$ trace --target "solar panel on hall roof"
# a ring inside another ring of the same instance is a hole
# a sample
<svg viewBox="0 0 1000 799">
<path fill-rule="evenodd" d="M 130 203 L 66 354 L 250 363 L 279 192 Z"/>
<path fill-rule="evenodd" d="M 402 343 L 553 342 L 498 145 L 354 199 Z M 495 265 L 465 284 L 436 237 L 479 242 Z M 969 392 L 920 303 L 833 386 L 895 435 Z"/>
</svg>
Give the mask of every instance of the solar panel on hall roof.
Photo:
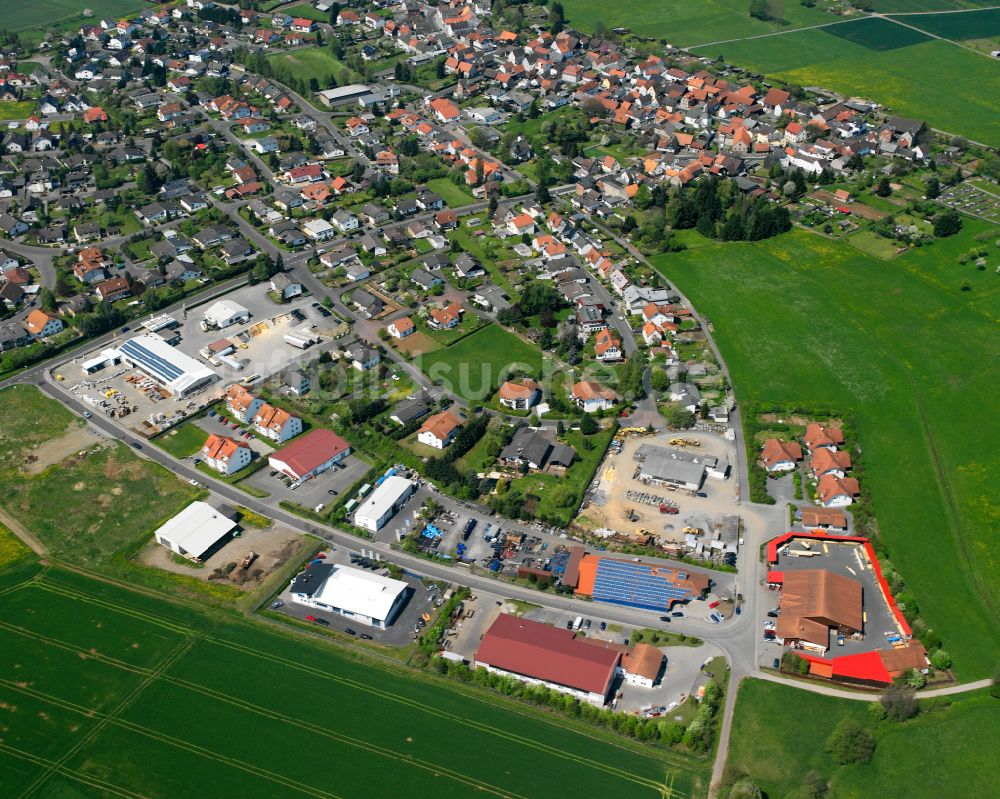
<svg viewBox="0 0 1000 799">
<path fill-rule="evenodd" d="M 163 376 L 168 380 L 173 380 L 183 374 L 182 370 L 174 364 L 157 355 L 133 340 L 128 340 L 120 347 L 121 351 L 128 355 L 155 373 Z"/>
</svg>

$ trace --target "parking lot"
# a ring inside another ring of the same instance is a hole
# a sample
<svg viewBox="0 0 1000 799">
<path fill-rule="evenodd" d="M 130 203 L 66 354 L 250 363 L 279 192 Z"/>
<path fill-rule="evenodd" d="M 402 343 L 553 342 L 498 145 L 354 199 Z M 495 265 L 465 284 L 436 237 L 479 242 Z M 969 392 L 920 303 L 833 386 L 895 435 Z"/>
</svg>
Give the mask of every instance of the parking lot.
<svg viewBox="0 0 1000 799">
<path fill-rule="evenodd" d="M 312 297 L 296 298 L 286 304 L 278 305 L 266 295 L 267 285 L 241 287 L 224 298 L 247 308 L 251 314 L 250 322 L 218 330 L 203 331 L 200 326 L 207 306 L 190 309 L 184 314 L 173 315 L 176 324 L 163 330 L 180 338 L 175 345 L 179 351 L 214 370 L 219 377 L 218 381 L 184 399 L 173 398 L 140 370 L 125 366 L 109 367 L 88 375 L 79 366 L 105 348 L 93 350 L 60 365 L 56 370 L 65 386 L 98 412 L 122 409 L 129 412 L 120 416 L 123 423 L 141 433 L 150 434 L 158 427 L 194 413 L 219 398 L 227 385 L 237 380 L 250 386 L 301 361 L 319 346 L 304 351 L 285 342 L 284 335 L 303 322 L 312 322 L 320 335 L 331 334 L 336 317 L 324 317 Z M 237 348 L 230 358 L 241 365 L 239 371 L 220 361 L 210 362 L 203 352 L 208 345 L 225 338 Z M 119 330 L 115 344 L 119 345 L 136 335 L 148 333 L 139 323 Z"/>
<path fill-rule="evenodd" d="M 342 492 L 350 489 L 369 469 L 369 465 L 354 455 L 349 455 L 345 460 L 314 478 L 306 481 L 294 488 L 295 483 L 286 476 L 268 467 L 260 469 L 245 480 L 246 484 L 267 492 L 276 501 L 284 500 L 296 503 L 306 508 L 315 509 L 319 506 L 335 503 Z"/>
<path fill-rule="evenodd" d="M 857 581 L 861 583 L 863 608 L 866 617 L 864 633 L 857 639 L 846 636 L 843 647 L 837 645 L 835 636 L 831 634 L 830 656 L 848 655 L 888 648 L 887 635 L 899 633 L 896 621 L 885 600 L 878 584 L 875 573 L 867 559 L 863 545 L 854 542 L 810 541 L 811 551 L 819 553 L 811 557 L 793 557 L 781 553 L 803 550 L 802 539 L 794 539 L 779 551 L 779 563 L 775 568 L 787 573 L 798 570 L 824 569 Z M 759 605 L 763 614 L 780 608 L 780 593 L 775 590 L 770 595 L 771 602 Z M 762 622 L 767 625 L 775 620 L 765 615 Z"/>
<path fill-rule="evenodd" d="M 420 622 L 423 614 L 433 615 L 436 611 L 435 601 L 439 601 L 444 590 L 436 587 L 429 588 L 419 576 L 405 572 L 400 578 L 412 588 L 408 600 L 396 619 L 386 631 L 370 627 L 354 619 L 292 602 L 288 584 L 274 601 L 282 603 L 277 607 L 272 606 L 272 610 L 305 621 L 307 616 L 323 619 L 328 622 L 327 629 L 350 635 L 349 630 L 359 637 L 366 636 L 378 643 L 393 646 L 404 646 L 412 642 L 414 635 L 414 626 Z M 341 564 L 374 571 L 380 570 L 383 566 L 374 561 L 361 561 L 365 565 L 353 563 L 351 556 L 360 554 L 339 548 L 331 548 L 323 553 L 328 562 Z"/>
</svg>

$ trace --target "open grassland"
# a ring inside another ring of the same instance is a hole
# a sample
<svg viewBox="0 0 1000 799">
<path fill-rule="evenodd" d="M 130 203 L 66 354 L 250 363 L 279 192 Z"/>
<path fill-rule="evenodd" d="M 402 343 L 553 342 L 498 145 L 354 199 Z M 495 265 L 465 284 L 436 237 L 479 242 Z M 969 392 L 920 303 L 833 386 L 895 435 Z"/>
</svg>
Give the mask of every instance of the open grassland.
<svg viewBox="0 0 1000 799">
<path fill-rule="evenodd" d="M 10 525 L 35 537 L 54 557 L 134 578 L 139 577 L 156 586 L 182 587 L 188 583 L 180 576 L 138 567 L 127 559 L 129 554 L 147 540 L 155 528 L 202 494 L 199 490 L 184 482 L 159 465 L 138 457 L 123 444 L 106 442 L 91 443 L 79 450 L 73 445 L 71 454 L 32 474 L 25 468 L 39 465 L 32 461 L 42 444 L 57 445 L 64 436 L 78 433 L 84 422 L 54 400 L 44 396 L 34 387 L 20 386 L 0 391 L 0 402 L 6 411 L 0 423 L 0 484 L 4 486 L 0 507 L 10 518 Z M 214 586 L 198 582 L 198 594 L 226 595 L 226 586 Z"/>
<path fill-rule="evenodd" d="M 8 797 L 34 790 L 38 796 L 138 796 L 167 799 L 192 793 L 262 799 L 297 796 L 349 799 L 374 796 L 489 796 L 510 798 L 559 794 L 567 784 L 584 784 L 594 796 L 687 797 L 704 795 L 706 767 L 524 706 L 510 704 L 482 692 L 339 649 L 326 642 L 265 629 L 257 623 L 216 616 L 55 569 L 36 575 L 24 567 L 0 576 L 0 704 L 4 734 L 0 747 L 0 780 Z"/>
<path fill-rule="evenodd" d="M 416 363 L 432 381 L 436 381 L 468 400 L 479 401 L 500 384 L 513 368 L 539 377 L 542 366 L 542 357 L 540 351 L 497 325 L 491 324 L 477 331 L 451 346 L 418 356 Z"/>
<path fill-rule="evenodd" d="M 728 766 L 750 774 L 769 797 L 791 797 L 809 771 L 816 771 L 830 784 L 829 797 L 879 797 L 883 799 L 935 799 L 942 796 L 988 796 L 995 793 L 995 774 L 990 757 L 1000 743 L 1000 724 L 996 723 L 1000 704 L 981 691 L 954 699 L 950 708 L 933 710 L 903 724 L 884 722 L 874 725 L 864 702 L 838 699 L 764 681 L 747 679 L 740 685 L 732 729 Z M 845 717 L 873 729 L 877 743 L 871 764 L 839 767 L 824 750 L 831 730 Z"/>
<path fill-rule="evenodd" d="M 285 7 L 281 9 L 282 13 L 287 14 L 295 18 L 303 18 L 319 22 L 330 22 L 330 12 L 321 12 L 311 5 L 307 3 L 303 3 L 297 5 Z"/>
<path fill-rule="evenodd" d="M 818 9 L 805 7 L 796 2 L 782 3 L 781 14 L 788 24 L 762 21 L 749 16 L 748 3 L 743 0 L 701 0 L 694 2 L 683 0 L 636 0 L 610 5 L 600 0 L 565 0 L 563 4 L 569 24 L 584 32 L 591 33 L 600 22 L 608 32 L 614 27 L 625 27 L 638 36 L 664 39 L 676 46 L 682 47 L 729 39 L 765 34 L 787 27 L 799 27 L 807 25 L 821 25 L 836 18 Z"/>
<path fill-rule="evenodd" d="M 280 78 L 292 77 L 301 80 L 317 79 L 321 89 L 330 86 L 329 78 L 334 77 L 337 83 L 342 85 L 359 77 L 326 48 L 310 47 L 283 54 L 277 54 L 267 57 L 275 71 L 275 77 Z"/>
<path fill-rule="evenodd" d="M 114 18 L 135 13 L 147 6 L 140 0 L 74 0 L 31 0 L 31 2 L 7 2 L 3 4 L 2 27 L 11 30 L 21 30 L 37 26 L 44 26 L 68 18 L 79 16 L 83 20 L 82 12 L 87 7 L 94 12 L 91 20 L 99 20 L 106 17 Z"/>
<path fill-rule="evenodd" d="M 864 481 L 894 563 L 916 596 L 924 619 L 943 636 L 962 679 L 988 676 L 995 668 L 1000 645 L 1000 616 L 996 605 L 1000 589 L 1000 513 L 995 502 L 995 477 L 1000 471 L 1000 428 L 988 418 L 1000 379 L 1000 361 L 997 357 L 996 321 L 1000 314 L 1000 285 L 993 271 L 958 265 L 957 258 L 975 244 L 976 235 L 996 228 L 966 219 L 963 233 L 884 262 L 802 229 L 756 245 L 714 244 L 659 258 L 657 264 L 714 323 L 716 339 L 728 363 L 739 400 L 838 409 L 855 418 L 866 465 Z M 990 244 L 991 260 L 999 254 Z M 971 290 L 960 290 L 966 279 Z"/>
</svg>

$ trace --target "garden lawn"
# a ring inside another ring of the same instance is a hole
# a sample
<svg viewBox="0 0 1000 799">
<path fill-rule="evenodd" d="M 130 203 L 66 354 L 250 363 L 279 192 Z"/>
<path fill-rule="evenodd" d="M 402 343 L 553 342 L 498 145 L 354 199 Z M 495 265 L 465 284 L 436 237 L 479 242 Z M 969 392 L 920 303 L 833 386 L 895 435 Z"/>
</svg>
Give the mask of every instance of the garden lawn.
<svg viewBox="0 0 1000 799">
<path fill-rule="evenodd" d="M 893 562 L 916 597 L 923 617 L 942 637 L 962 680 L 992 675 L 1000 645 L 1000 617 L 996 604 L 1000 589 L 1000 511 L 992 499 L 1000 466 L 1000 426 L 990 423 L 983 410 L 993 407 L 1000 378 L 995 322 L 1000 314 L 1000 290 L 995 273 L 958 265 L 958 257 L 975 244 L 975 235 L 996 230 L 986 223 L 966 220 L 962 233 L 884 262 L 802 229 L 755 244 L 714 244 L 653 260 L 714 323 L 716 339 L 729 366 L 738 400 L 778 403 L 786 406 L 832 408 L 854 417 L 865 459 L 864 483 Z M 996 261 L 1000 253 L 990 244 L 990 260 Z"/>
<path fill-rule="evenodd" d="M 225 786 L 225 794 L 254 799 L 299 795 L 345 799 L 378 796 L 438 797 L 483 794 L 505 797 L 557 794 L 566 784 L 584 781 L 595 795 L 659 799 L 667 786 L 686 799 L 705 795 L 707 767 L 667 751 L 649 748 L 595 728 L 424 673 L 368 657 L 358 648 L 346 653 L 333 644 L 215 612 L 184 606 L 53 568 L 40 575 L 34 565 L 0 577 L 8 591 L 0 595 L 0 672 L 31 674 L 31 681 L 0 683 L 0 702 L 10 715 L 17 709 L 19 722 L 5 730 L 0 775 L 6 795 L 19 796 L 33 784 L 44 796 L 182 796 L 195 784 Z M 462 740 L 462 758 L 442 758 L 444 741 Z M 332 763 L 350 763 L 350 768 L 316 768 L 319 756 Z M 233 691 L 233 674 L 241 674 L 239 691 Z"/>
<path fill-rule="evenodd" d="M 465 399 L 475 402 L 484 399 L 489 392 L 498 387 L 512 368 L 540 377 L 542 366 L 542 356 L 540 350 L 492 323 L 451 346 L 418 356 L 415 362 L 429 377 Z"/>
<path fill-rule="evenodd" d="M 294 18 L 303 18 L 319 22 L 329 23 L 330 19 L 330 13 L 318 11 L 316 8 L 306 3 L 288 7 L 282 9 L 282 13 L 288 14 Z"/>
<path fill-rule="evenodd" d="M 449 208 L 458 208 L 475 203 L 475 199 L 471 193 L 465 188 L 454 183 L 449 178 L 437 178 L 427 182 L 427 187 L 441 196 Z"/>
<path fill-rule="evenodd" d="M 586 437 L 577 430 L 566 432 L 562 439 L 576 450 L 576 458 L 564 477 L 540 473 L 530 474 L 512 482 L 509 490 L 517 492 L 525 498 L 529 496 L 538 497 L 534 514 L 537 518 L 564 526 L 571 522 L 581 504 L 585 490 L 593 477 L 614 434 L 612 430 L 602 431 Z M 593 449 L 585 449 L 583 444 L 585 437 L 593 445 Z"/>
<path fill-rule="evenodd" d="M 996 124 L 995 97 L 1000 96 L 1000 70 L 994 60 L 945 41 L 930 39 L 912 30 L 884 20 L 871 19 L 788 33 L 784 35 L 724 44 L 700 54 L 716 56 L 720 51 L 726 60 L 798 85 L 823 86 L 848 95 L 862 95 L 881 103 L 892 113 L 927 121 L 929 126 L 994 146 L 1000 145 L 1000 128 Z"/>
<path fill-rule="evenodd" d="M 934 799 L 941 796 L 987 796 L 994 792 L 994 773 L 990 758 L 1000 744 L 1000 725 L 996 724 L 997 701 L 980 692 L 953 698 L 951 708 L 931 711 L 905 723 L 880 722 L 877 727 L 870 717 L 867 702 L 839 699 L 755 679 L 746 679 L 740 685 L 731 734 L 728 768 L 747 772 L 768 796 L 789 797 L 809 771 L 817 771 L 830 785 L 829 797 L 880 797 L 884 799 Z M 877 746 L 871 764 L 838 766 L 824 749 L 832 729 L 844 718 L 850 718 L 874 731 Z"/>
</svg>

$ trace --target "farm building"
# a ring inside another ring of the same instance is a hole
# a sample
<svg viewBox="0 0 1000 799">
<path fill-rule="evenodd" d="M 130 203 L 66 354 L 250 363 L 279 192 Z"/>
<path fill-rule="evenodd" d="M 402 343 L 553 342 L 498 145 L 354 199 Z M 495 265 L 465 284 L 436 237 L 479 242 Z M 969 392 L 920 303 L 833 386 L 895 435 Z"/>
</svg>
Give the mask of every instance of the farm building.
<svg viewBox="0 0 1000 799">
<path fill-rule="evenodd" d="M 270 455 L 268 460 L 271 467 L 300 482 L 313 478 L 345 459 L 351 452 L 349 443 L 333 432 L 322 428 L 315 428 L 280 450 Z"/>
<path fill-rule="evenodd" d="M 355 513 L 355 523 L 360 527 L 374 531 L 381 529 L 398 511 L 415 491 L 415 484 L 410 480 L 394 475 L 385 479 L 361 505 Z"/>
<path fill-rule="evenodd" d="M 342 565 L 329 563 L 316 563 L 309 567 L 292 581 L 290 591 L 293 601 L 299 604 L 344 616 L 363 624 L 384 630 L 392 623 L 407 600 L 410 590 L 405 582 Z"/>
<path fill-rule="evenodd" d="M 236 529 L 237 523 L 205 502 L 195 501 L 155 531 L 154 537 L 157 542 L 178 554 L 193 560 L 200 560 L 211 550 Z"/>
</svg>

